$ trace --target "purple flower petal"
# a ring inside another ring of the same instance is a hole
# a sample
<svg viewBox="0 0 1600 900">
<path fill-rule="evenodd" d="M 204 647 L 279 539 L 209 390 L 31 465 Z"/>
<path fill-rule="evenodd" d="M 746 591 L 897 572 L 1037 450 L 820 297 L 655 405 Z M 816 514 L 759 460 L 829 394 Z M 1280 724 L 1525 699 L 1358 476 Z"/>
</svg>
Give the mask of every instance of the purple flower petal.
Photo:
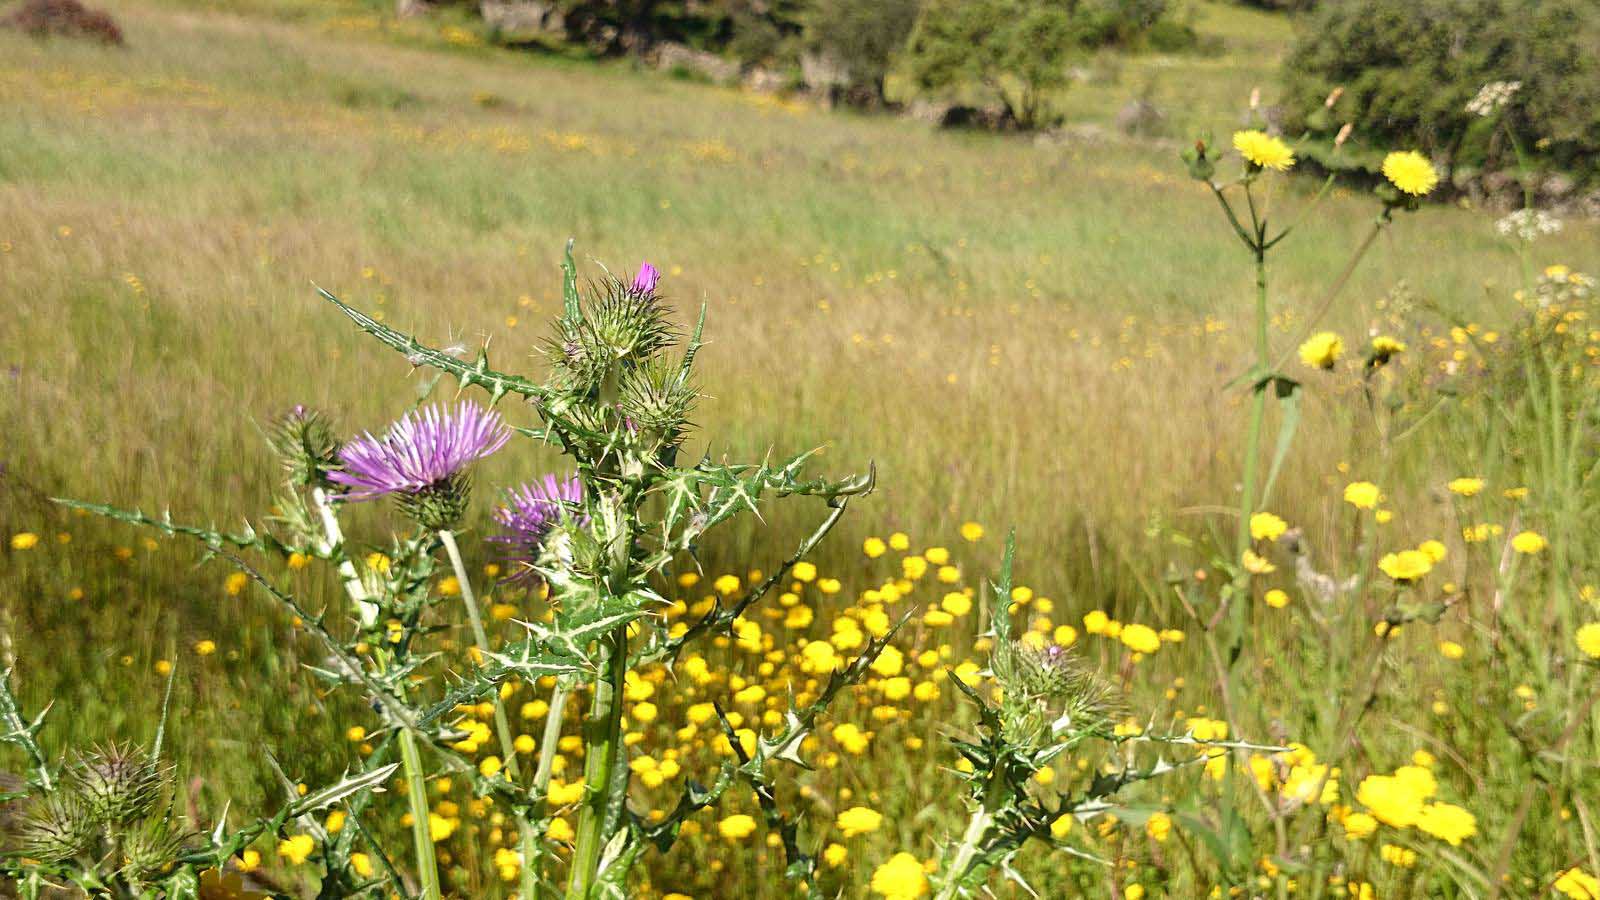
<svg viewBox="0 0 1600 900">
<path fill-rule="evenodd" d="M 643 262 L 632 284 L 632 290 L 637 293 L 646 294 L 654 292 L 659 279 L 659 271 L 648 262 Z"/>
<path fill-rule="evenodd" d="M 494 516 L 503 528 L 502 533 L 490 536 L 489 540 L 506 545 L 511 561 L 530 564 L 538 559 L 544 539 L 563 518 L 569 516 L 580 524 L 586 524 L 587 518 L 572 509 L 583 500 L 582 484 L 575 474 L 561 479 L 551 473 L 539 481 L 527 483 L 507 491 L 504 505 L 495 511 Z M 527 568 L 523 567 L 522 575 L 527 575 Z"/>
<path fill-rule="evenodd" d="M 511 431 L 503 424 L 498 413 L 485 410 L 469 401 L 448 412 L 438 405 L 412 412 L 392 424 L 381 438 L 368 433 L 347 443 L 340 451 L 341 469 L 330 473 L 329 479 L 350 488 L 344 496 L 351 501 L 369 500 L 392 493 L 413 493 L 444 481 L 472 463 L 501 449 L 509 439 Z"/>
</svg>

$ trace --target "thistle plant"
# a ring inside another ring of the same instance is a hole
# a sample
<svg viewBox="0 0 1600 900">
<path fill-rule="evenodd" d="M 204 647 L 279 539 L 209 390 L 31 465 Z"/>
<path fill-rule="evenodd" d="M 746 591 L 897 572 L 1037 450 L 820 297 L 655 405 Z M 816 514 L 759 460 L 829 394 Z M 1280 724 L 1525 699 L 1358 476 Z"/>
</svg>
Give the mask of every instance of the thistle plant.
<svg viewBox="0 0 1600 900">
<path fill-rule="evenodd" d="M 323 297 L 364 331 L 411 361 L 455 378 L 461 390 L 483 390 L 487 406 L 466 400 L 411 411 L 383 430 L 341 441 L 324 415 L 296 406 L 268 433 L 284 472 L 271 520 L 230 533 L 87 503 L 73 505 L 196 540 L 237 567 L 320 644 L 327 661 L 313 670 L 330 687 L 358 693 L 375 719 L 364 733 L 382 738 L 343 808 L 357 822 L 386 774 L 402 769 L 412 830 L 414 877 L 402 873 L 375 844 L 361 865 L 352 844 L 365 827 L 333 832 L 306 818 L 285 837 L 285 855 L 324 864 L 324 892 L 442 896 L 426 783 L 441 774 L 468 782 L 478 795 L 509 811 L 517 830 L 515 876 L 521 897 L 626 897 L 631 869 L 646 852 L 670 849 L 684 823 L 732 790 L 750 790 L 788 855 L 787 877 L 817 897 L 816 863 L 800 836 L 800 819 L 781 808 L 776 785 L 784 766 L 803 765 L 799 749 L 834 696 L 861 679 L 895 631 L 869 641 L 816 691 L 799 696 L 770 732 L 739 731 L 723 716 L 733 757 L 688 786 L 669 815 L 649 819 L 629 803 L 629 746 L 624 740 L 623 700 L 630 673 L 643 665 L 671 665 L 688 645 L 727 633 L 831 531 L 853 498 L 873 490 L 873 472 L 833 479 L 806 474 L 816 449 L 777 462 L 733 463 L 683 454 L 700 394 L 692 378 L 706 311 L 685 339 L 658 291 L 659 273 L 646 263 L 631 280 L 604 274 L 581 292 L 569 245 L 563 272 L 563 311 L 543 352 L 551 371 L 540 381 L 491 368 L 486 352 L 467 362 L 397 331 L 323 291 Z M 825 508 L 819 524 L 765 579 L 717 601 L 706 613 L 668 624 L 664 585 L 697 568 L 696 553 L 710 531 L 760 507 L 771 496 L 811 497 Z M 509 565 L 508 577 L 478 586 L 515 609 L 515 635 L 490 634 L 463 551 L 474 499 L 473 464 L 518 441 L 557 448 L 567 456 L 572 475 L 546 474 L 499 493 L 498 531 L 477 548 Z M 337 571 L 348 604 L 304 602 L 261 573 L 245 555 L 324 563 Z M 517 682 L 549 694 L 547 718 L 532 772 L 522 766 L 500 697 Z M 352 504 L 389 499 L 411 525 L 379 552 L 359 554 L 346 539 L 343 518 Z M 568 706 L 581 709 L 582 790 L 553 797 L 553 768 Z M 438 635 L 462 606 L 473 641 L 468 659 L 455 666 Z M 577 810 L 574 834 L 551 834 L 552 821 L 569 807 Z M 491 742 L 501 754 L 474 761 L 471 754 Z M 480 705 L 491 709 L 492 727 L 475 717 Z M 158 847 L 164 836 L 151 831 L 139 840 Z M 371 858 L 385 860 L 385 874 L 375 876 Z M 445 571 L 454 590 L 438 588 Z"/>
<path fill-rule="evenodd" d="M 961 761 L 956 771 L 966 788 L 967 824 L 959 839 L 949 844 L 934 877 L 938 900 L 984 895 L 990 875 L 997 870 L 1037 897 L 1011 863 L 1029 839 L 1038 839 L 1065 853 L 1096 859 L 1065 840 L 1075 822 L 1117 812 L 1137 818 L 1150 815 L 1150 809 L 1129 804 L 1118 796 L 1124 788 L 1170 775 L 1186 766 L 1201 763 L 1230 748 L 1276 751 L 1280 749 L 1191 734 L 1160 735 L 1127 725 L 1123 698 L 1069 648 L 1051 642 L 1035 630 L 1015 636 L 1010 622 L 1014 539 L 1008 538 L 999 576 L 989 587 L 994 604 L 989 665 L 969 681 L 957 675 L 949 680 L 978 710 L 975 736 L 952 738 Z M 1054 768 L 1046 786 L 1037 776 L 1048 768 L 1072 758 L 1101 760 L 1087 783 L 1055 782 Z M 1154 758 L 1141 758 L 1140 747 L 1158 747 Z M 1197 747 L 1201 753 L 1173 749 L 1182 746 Z"/>
<path fill-rule="evenodd" d="M 0 678 L 0 714 L 7 729 L 0 741 L 20 749 L 32 762 L 25 791 L 7 798 L 21 803 L 21 813 L 0 863 L 0 873 L 19 887 L 23 896 L 37 897 L 47 888 L 71 888 L 93 897 L 198 899 L 202 872 L 219 869 L 244 846 L 261 834 L 278 831 L 290 818 L 302 818 L 377 788 L 396 768 L 382 765 L 311 792 L 288 783 L 286 803 L 275 816 L 229 829 L 222 816 L 208 835 L 175 814 L 174 766 L 162 756 L 171 692 L 171 681 L 153 745 L 148 749 L 133 743 L 101 745 L 52 761 L 36 740 L 45 723 L 45 712 L 25 723 L 6 674 Z"/>
</svg>

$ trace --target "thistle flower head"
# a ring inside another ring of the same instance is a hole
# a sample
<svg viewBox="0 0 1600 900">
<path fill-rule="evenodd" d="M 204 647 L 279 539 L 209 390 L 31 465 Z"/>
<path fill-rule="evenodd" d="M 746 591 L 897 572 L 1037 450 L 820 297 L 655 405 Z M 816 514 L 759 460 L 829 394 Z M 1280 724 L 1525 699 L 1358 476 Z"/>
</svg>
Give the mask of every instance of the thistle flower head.
<svg viewBox="0 0 1600 900">
<path fill-rule="evenodd" d="M 346 444 L 339 453 L 343 468 L 329 475 L 330 480 L 348 487 L 347 499 L 361 501 L 392 494 L 397 496 L 405 512 L 425 527 L 435 530 L 453 525 L 465 511 L 468 485 L 466 469 L 473 462 L 495 453 L 509 440 L 510 432 L 497 414 L 468 401 L 448 411 L 438 405 L 411 412 L 390 426 L 380 438 L 369 433 Z"/>
<path fill-rule="evenodd" d="M 77 793 L 69 791 L 56 791 L 34 800 L 25 814 L 20 827 L 20 848 L 23 854 L 47 862 L 57 862 L 78 856 L 91 848 L 99 832 L 98 825 Z"/>
<path fill-rule="evenodd" d="M 523 564 L 517 577 L 525 577 L 542 553 L 546 539 L 563 519 L 570 518 L 581 523 L 586 519 L 574 509 L 583 499 L 582 485 L 576 475 L 561 477 L 551 474 L 538 481 L 529 482 L 507 491 L 504 503 L 493 515 L 504 531 L 489 538 L 506 546 L 511 560 Z"/>
<path fill-rule="evenodd" d="M 608 277 L 593 287 L 582 319 L 561 318 L 551 351 L 558 375 L 567 388 L 580 393 L 588 393 L 598 388 L 602 380 L 618 366 L 627 369 L 644 363 L 676 340 L 676 334 L 655 291 L 660 274 L 646 264 L 631 283 Z"/>
<path fill-rule="evenodd" d="M 111 744 L 82 755 L 72 773 L 73 780 L 91 819 L 100 823 L 122 824 L 148 815 L 154 808 L 166 783 L 167 770 L 138 746 Z"/>
<path fill-rule="evenodd" d="M 281 416 L 267 437 L 291 481 L 300 484 L 313 485 L 326 483 L 329 472 L 338 467 L 340 442 L 331 426 L 319 411 L 297 404 Z"/>
</svg>

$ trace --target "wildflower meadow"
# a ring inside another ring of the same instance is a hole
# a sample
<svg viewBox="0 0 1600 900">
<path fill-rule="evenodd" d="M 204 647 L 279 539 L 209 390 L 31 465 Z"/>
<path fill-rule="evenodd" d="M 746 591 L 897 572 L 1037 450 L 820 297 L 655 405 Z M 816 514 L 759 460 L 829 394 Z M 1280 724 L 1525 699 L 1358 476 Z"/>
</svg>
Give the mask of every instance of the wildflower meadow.
<svg viewBox="0 0 1600 900">
<path fill-rule="evenodd" d="M 870 111 L 912 80 L 889 64 L 859 108 L 507 40 L 456 4 L 419 13 L 356 0 L 121 0 L 102 11 L 29 6 L 33 32 L 0 29 L 0 580 L 0 896 L 40 898 L 977 898 L 1600 898 L 1600 225 L 1538 194 L 1569 135 L 1526 140 L 1542 86 L 1506 78 L 1475 86 L 1459 111 L 1522 194 L 1513 207 L 1492 207 L 1426 148 L 1346 125 L 1344 87 L 1288 117 L 1260 90 L 1286 55 L 1288 13 L 1202 0 L 1144 36 L 1023 82 L 1029 126 L 1055 108 L 1068 124 L 1046 135 L 961 131 Z M 1171 105 L 1174 137 L 1104 131 L 1128 77 L 1146 77 L 1141 103 Z M 1017 81 L 941 64 L 938 74 L 973 94 Z M 909 48 L 933 36 L 937 3 L 908 6 Z M 118 40 L 68 38 L 75 15 Z"/>
</svg>

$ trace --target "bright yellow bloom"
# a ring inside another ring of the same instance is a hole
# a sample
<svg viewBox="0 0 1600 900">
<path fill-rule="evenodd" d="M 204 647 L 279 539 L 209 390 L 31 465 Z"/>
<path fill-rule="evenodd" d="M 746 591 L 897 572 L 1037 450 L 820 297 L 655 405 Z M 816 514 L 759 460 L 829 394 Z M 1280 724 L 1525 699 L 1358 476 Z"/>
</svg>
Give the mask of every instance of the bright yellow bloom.
<svg viewBox="0 0 1600 900">
<path fill-rule="evenodd" d="M 39 539 L 37 534 L 30 532 L 21 532 L 13 535 L 10 542 L 11 549 L 20 551 L 30 549 L 38 545 Z"/>
<path fill-rule="evenodd" d="M 1060 816 L 1052 822 L 1050 828 L 1052 836 L 1058 840 L 1064 839 L 1070 832 L 1074 822 L 1074 818 L 1071 812 Z"/>
<path fill-rule="evenodd" d="M 1375 362 L 1387 362 L 1390 358 L 1403 352 L 1407 349 L 1406 343 L 1392 336 L 1386 335 L 1380 335 L 1373 338 L 1371 342 L 1372 355 Z"/>
<path fill-rule="evenodd" d="M 297 865 L 304 864 L 315 849 L 316 844 L 314 838 L 306 834 L 296 834 L 279 842 L 277 851 L 278 855 L 288 860 L 290 864 Z"/>
<path fill-rule="evenodd" d="M 1592 658 L 1600 659 L 1600 622 L 1586 623 L 1578 629 L 1575 636 L 1577 645 L 1582 652 Z"/>
<path fill-rule="evenodd" d="M 1153 840 L 1159 843 L 1164 843 L 1168 838 L 1173 826 L 1173 821 L 1167 813 L 1157 811 L 1151 814 L 1145 825 L 1146 834 Z"/>
<path fill-rule="evenodd" d="M 1258 130 L 1247 130 L 1234 133 L 1232 141 L 1234 148 L 1254 167 L 1285 171 L 1292 167 L 1295 161 L 1292 150 L 1281 140 Z"/>
<path fill-rule="evenodd" d="M 217 646 L 213 640 L 208 639 L 204 639 L 197 642 L 194 647 L 195 654 L 202 656 L 207 656 L 215 653 Z"/>
<path fill-rule="evenodd" d="M 871 880 L 871 890 L 889 900 L 916 900 L 928 892 L 929 886 L 922 863 L 911 853 L 899 852 L 874 870 Z"/>
<path fill-rule="evenodd" d="M 224 583 L 224 587 L 227 594 L 231 596 L 237 596 L 241 594 L 249 584 L 249 576 L 242 572 L 234 572 L 227 576 Z"/>
<path fill-rule="evenodd" d="M 1324 331 L 1314 334 L 1303 342 L 1298 349 L 1299 356 L 1302 362 L 1309 367 L 1327 370 L 1332 369 L 1343 353 L 1344 347 L 1342 340 L 1336 333 Z"/>
<path fill-rule="evenodd" d="M 835 742 L 852 755 L 860 755 L 866 750 L 870 743 L 871 733 L 862 731 L 853 723 L 848 723 L 837 724 L 832 730 L 831 734 Z"/>
<path fill-rule="evenodd" d="M 802 582 L 810 582 L 815 579 L 817 573 L 817 569 L 815 565 L 808 561 L 802 561 L 795 564 L 791 570 L 791 573 L 796 580 Z"/>
<path fill-rule="evenodd" d="M 1513 549 L 1520 553 L 1529 555 L 1541 553 L 1549 544 L 1544 537 L 1536 532 L 1529 530 L 1518 533 L 1513 537 L 1511 542 Z"/>
<path fill-rule="evenodd" d="M 881 814 L 867 807 L 857 806 L 845 810 L 837 815 L 836 824 L 845 837 L 849 838 L 875 831 L 880 827 L 883 818 Z"/>
<path fill-rule="evenodd" d="M 1439 651 L 1446 659 L 1457 660 L 1463 658 L 1466 649 L 1460 644 L 1452 641 L 1444 640 L 1439 643 Z"/>
<path fill-rule="evenodd" d="M 1382 173 L 1400 191 L 1416 197 L 1421 197 L 1431 192 L 1438 183 L 1438 174 L 1431 161 L 1416 151 L 1396 151 L 1388 154 L 1382 164 Z"/>
<path fill-rule="evenodd" d="M 1139 624 L 1129 624 L 1124 626 L 1119 636 L 1122 643 L 1135 652 L 1149 654 L 1156 652 L 1160 646 L 1160 640 L 1156 631 L 1145 625 Z"/>
<path fill-rule="evenodd" d="M 1481 491 L 1485 485 L 1484 479 L 1475 477 L 1460 477 L 1450 481 L 1447 486 L 1451 492 L 1464 497 L 1472 497 Z"/>
<path fill-rule="evenodd" d="M 1275 609 L 1281 609 L 1287 606 L 1289 602 L 1289 597 L 1286 592 L 1280 589 L 1272 589 L 1267 591 L 1263 598 L 1264 602 L 1269 606 Z"/>
<path fill-rule="evenodd" d="M 837 868 L 845 862 L 848 856 L 848 851 L 846 847 L 838 843 L 831 843 L 824 850 L 822 856 L 825 863 L 830 867 Z"/>
<path fill-rule="evenodd" d="M 1372 509 L 1376 507 L 1381 497 L 1381 493 L 1378 487 L 1370 482 L 1361 481 L 1349 483 L 1343 491 L 1343 500 L 1359 509 Z"/>
<path fill-rule="evenodd" d="M 718 824 L 718 832 L 726 841 L 733 842 L 743 840 L 756 830 L 756 822 L 751 816 L 744 814 L 735 814 L 722 819 Z"/>
<path fill-rule="evenodd" d="M 1257 512 L 1250 517 L 1249 524 L 1252 539 L 1257 540 L 1275 541 L 1285 533 L 1288 527 L 1286 522 L 1281 518 L 1269 512 Z"/>
<path fill-rule="evenodd" d="M 1268 574 L 1275 571 L 1276 567 L 1270 561 L 1251 550 L 1246 549 L 1242 554 L 1241 563 L 1247 572 L 1254 574 Z"/>
<path fill-rule="evenodd" d="M 1398 553 L 1386 553 L 1378 563 L 1380 569 L 1388 576 L 1396 581 L 1413 581 L 1426 575 L 1433 568 L 1433 560 L 1425 553 L 1419 550 L 1405 550 Z"/>
<path fill-rule="evenodd" d="M 1472 813 L 1458 806 L 1445 803 L 1433 803 L 1424 807 L 1416 824 L 1418 829 L 1453 846 L 1459 846 L 1464 839 L 1472 837 L 1477 833 L 1476 820 Z"/>
<path fill-rule="evenodd" d="M 1420 817 L 1425 796 L 1414 781 L 1395 776 L 1372 775 L 1364 779 L 1357 788 L 1357 801 L 1367 808 L 1376 819 L 1393 827 L 1402 828 L 1414 825 Z"/>
<path fill-rule="evenodd" d="M 953 616 L 963 616 L 970 612 L 972 605 L 972 599 L 962 592 L 949 592 L 940 600 L 940 608 Z"/>
<path fill-rule="evenodd" d="M 982 539 L 985 533 L 984 527 L 978 523 L 969 521 L 960 526 L 960 533 L 963 538 L 969 542 L 975 542 Z"/>
<path fill-rule="evenodd" d="M 1600 900 L 1600 879 L 1576 867 L 1573 867 L 1561 873 L 1552 884 L 1554 888 L 1573 900 Z"/>
<path fill-rule="evenodd" d="M 1444 560 L 1447 555 L 1447 549 L 1442 542 L 1435 540 L 1428 540 L 1419 545 L 1418 550 L 1430 558 L 1433 563 L 1438 563 Z"/>
<path fill-rule="evenodd" d="M 1084 629 L 1090 634 L 1104 634 L 1109 623 L 1109 616 L 1101 610 L 1093 610 L 1083 616 Z"/>
<path fill-rule="evenodd" d="M 1346 838 L 1350 840 L 1359 840 L 1367 837 L 1374 833 L 1378 826 L 1377 820 L 1367 813 L 1352 813 L 1345 816 L 1342 822 Z"/>
</svg>

